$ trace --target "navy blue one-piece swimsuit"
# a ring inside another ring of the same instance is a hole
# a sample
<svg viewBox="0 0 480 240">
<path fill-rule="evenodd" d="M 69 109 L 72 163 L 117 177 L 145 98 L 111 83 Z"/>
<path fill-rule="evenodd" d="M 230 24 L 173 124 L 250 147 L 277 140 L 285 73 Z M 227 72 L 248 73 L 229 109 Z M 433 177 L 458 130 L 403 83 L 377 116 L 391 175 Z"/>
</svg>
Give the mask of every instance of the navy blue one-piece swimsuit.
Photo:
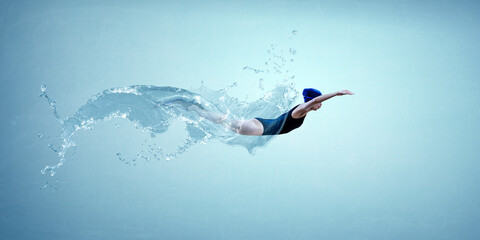
<svg viewBox="0 0 480 240">
<path fill-rule="evenodd" d="M 298 105 L 294 107 L 289 111 L 279 116 L 279 117 L 275 119 L 271 119 L 255 118 L 260 121 L 263 126 L 264 130 L 262 135 L 277 135 L 287 133 L 301 126 L 303 123 L 305 116 L 301 118 L 296 119 L 291 116 L 292 112 L 298 107 Z"/>
</svg>

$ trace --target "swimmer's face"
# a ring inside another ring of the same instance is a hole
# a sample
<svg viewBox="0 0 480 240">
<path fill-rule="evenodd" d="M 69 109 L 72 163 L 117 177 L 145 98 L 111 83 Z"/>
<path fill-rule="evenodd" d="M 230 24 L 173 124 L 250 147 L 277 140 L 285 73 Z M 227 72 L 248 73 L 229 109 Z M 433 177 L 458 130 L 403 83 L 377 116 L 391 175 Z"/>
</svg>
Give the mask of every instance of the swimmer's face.
<svg viewBox="0 0 480 240">
<path fill-rule="evenodd" d="M 319 104 L 315 104 L 312 106 L 312 110 L 316 111 L 317 110 L 322 106 L 322 103 L 317 103 Z"/>
</svg>

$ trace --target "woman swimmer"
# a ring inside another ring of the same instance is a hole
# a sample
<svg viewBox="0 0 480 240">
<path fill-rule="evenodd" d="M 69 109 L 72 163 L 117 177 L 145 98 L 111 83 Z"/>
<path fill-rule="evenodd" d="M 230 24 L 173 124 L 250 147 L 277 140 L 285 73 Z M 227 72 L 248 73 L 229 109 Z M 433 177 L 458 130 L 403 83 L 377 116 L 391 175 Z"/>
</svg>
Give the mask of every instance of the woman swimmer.
<svg viewBox="0 0 480 240">
<path fill-rule="evenodd" d="M 287 133 L 299 127 L 303 124 L 304 119 L 308 112 L 317 110 L 322 106 L 322 102 L 336 96 L 349 95 L 353 95 L 354 93 L 348 90 L 344 90 L 322 95 L 321 91 L 311 88 L 307 88 L 303 90 L 304 101 L 305 102 L 294 107 L 292 109 L 275 119 L 269 119 L 257 118 L 246 120 L 238 120 L 230 119 L 224 114 L 215 113 L 207 111 L 200 106 L 201 105 L 193 104 L 185 107 L 189 110 L 194 110 L 203 117 L 213 122 L 226 125 L 231 130 L 242 135 L 277 135 Z"/>
</svg>

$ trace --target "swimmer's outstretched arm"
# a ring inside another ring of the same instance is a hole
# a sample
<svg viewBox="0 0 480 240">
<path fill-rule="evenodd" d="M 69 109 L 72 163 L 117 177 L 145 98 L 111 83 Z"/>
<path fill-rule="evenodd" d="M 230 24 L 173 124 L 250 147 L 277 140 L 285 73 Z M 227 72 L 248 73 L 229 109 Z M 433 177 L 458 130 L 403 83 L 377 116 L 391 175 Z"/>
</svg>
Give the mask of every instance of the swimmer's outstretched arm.
<svg viewBox="0 0 480 240">
<path fill-rule="evenodd" d="M 315 98 L 305 103 L 300 104 L 292 113 L 292 117 L 297 118 L 303 117 L 304 116 L 309 112 L 313 110 L 314 111 L 318 110 L 322 105 L 322 102 L 336 96 L 349 95 L 353 95 L 354 93 L 348 90 L 341 90 L 343 91 L 338 91 L 331 93 L 322 95 Z"/>
<path fill-rule="evenodd" d="M 312 104 L 320 103 L 331 98 L 336 96 L 349 95 L 354 95 L 354 93 L 348 90 L 341 90 L 343 91 L 338 91 L 331 93 L 319 96 L 315 98 L 308 102 L 312 102 Z"/>
</svg>

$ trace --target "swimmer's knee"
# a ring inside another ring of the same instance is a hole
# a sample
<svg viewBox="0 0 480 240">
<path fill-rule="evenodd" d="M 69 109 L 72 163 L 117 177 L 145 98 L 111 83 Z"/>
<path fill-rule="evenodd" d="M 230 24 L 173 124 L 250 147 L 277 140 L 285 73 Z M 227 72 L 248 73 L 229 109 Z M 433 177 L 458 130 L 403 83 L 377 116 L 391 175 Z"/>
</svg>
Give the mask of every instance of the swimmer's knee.
<svg viewBox="0 0 480 240">
<path fill-rule="evenodd" d="M 243 121 L 241 120 L 230 120 L 228 125 L 229 125 L 230 130 L 236 133 L 241 134 L 243 127 L 242 128 L 243 124 Z"/>
<path fill-rule="evenodd" d="M 243 121 L 240 128 L 238 133 L 242 135 L 262 135 L 263 133 L 263 128 L 258 120 L 254 119 L 250 119 L 252 120 L 247 120 Z"/>
</svg>

